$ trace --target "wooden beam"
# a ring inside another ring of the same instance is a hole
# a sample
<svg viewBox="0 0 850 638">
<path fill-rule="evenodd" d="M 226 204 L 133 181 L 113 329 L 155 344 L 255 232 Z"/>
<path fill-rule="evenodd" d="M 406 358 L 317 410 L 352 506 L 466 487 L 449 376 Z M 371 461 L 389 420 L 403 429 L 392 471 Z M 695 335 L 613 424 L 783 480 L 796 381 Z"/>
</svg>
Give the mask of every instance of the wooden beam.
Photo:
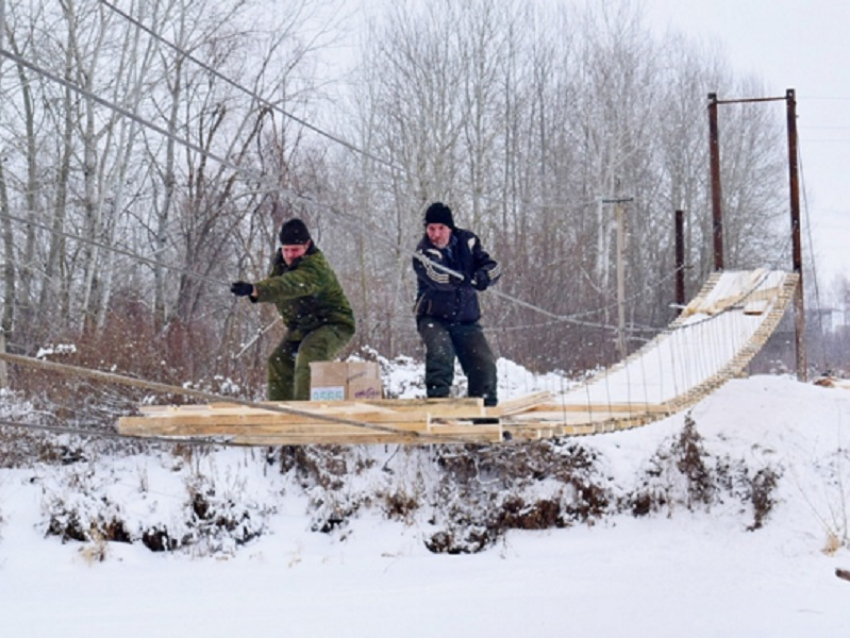
<svg viewBox="0 0 850 638">
<path fill-rule="evenodd" d="M 470 399 L 444 399 L 308 402 L 281 402 L 267 403 L 271 409 L 225 402 L 197 405 L 167 406 L 143 406 L 140 410 L 145 416 L 126 416 L 118 419 L 117 428 L 120 433 L 135 436 L 198 437 L 225 440 L 229 443 L 252 445 L 286 445 L 340 443 L 473 443 L 497 442 L 502 440 L 503 432 L 499 424 L 476 425 L 470 422 L 485 415 L 482 398 Z M 280 411 L 291 407 L 293 412 Z"/>
<path fill-rule="evenodd" d="M 475 425 L 450 421 L 430 424 L 409 422 L 395 434 L 342 424 L 324 423 L 302 424 L 283 423 L 262 425 L 254 424 L 200 424 L 188 425 L 184 423 L 167 424 L 157 419 L 148 424 L 146 417 L 128 417 L 121 427 L 121 434 L 137 436 L 164 436 L 200 438 L 225 441 L 232 444 L 253 445 L 353 444 L 367 444 L 384 443 L 413 444 L 452 443 L 457 444 L 499 442 L 503 437 L 503 430 L 499 424 Z"/>
<path fill-rule="evenodd" d="M 482 398 L 471 399 L 432 399 L 359 401 L 295 402 L 266 402 L 257 406 L 247 406 L 227 402 L 195 405 L 165 406 L 159 405 L 138 407 L 141 413 L 153 417 L 173 418 L 194 415 L 226 416 L 231 415 L 259 416 L 272 415 L 283 417 L 291 416 L 303 420 L 305 414 L 315 414 L 319 420 L 322 415 L 350 417 L 355 420 L 366 414 L 369 418 L 384 419 L 389 421 L 422 418 L 426 415 L 436 418 L 474 418 L 486 416 Z M 260 405 L 270 405 L 270 410 L 264 410 Z M 294 411 L 289 414 L 286 410 Z"/>
<path fill-rule="evenodd" d="M 544 403 L 552 398 L 552 394 L 548 391 L 544 391 L 501 402 L 498 406 L 486 409 L 487 417 L 497 417 L 510 415 L 524 412 Z"/>
<path fill-rule="evenodd" d="M 503 441 L 501 432 L 494 430 L 481 430 L 448 435 L 428 435 L 416 438 L 397 436 L 380 432 L 366 433 L 356 437 L 352 437 L 348 435 L 293 435 L 282 433 L 271 435 L 255 435 L 251 434 L 230 436 L 225 439 L 230 444 L 253 446 L 310 445 L 334 444 L 339 445 L 363 445 L 386 444 L 411 445 L 483 444 L 498 443 Z"/>
<path fill-rule="evenodd" d="M 543 403 L 530 407 L 526 413 L 539 413 L 543 412 L 555 414 L 562 413 L 571 413 L 575 412 L 584 413 L 629 414 L 655 414 L 666 415 L 672 413 L 670 406 L 663 404 L 632 403 L 626 404 L 567 404 Z"/>
</svg>

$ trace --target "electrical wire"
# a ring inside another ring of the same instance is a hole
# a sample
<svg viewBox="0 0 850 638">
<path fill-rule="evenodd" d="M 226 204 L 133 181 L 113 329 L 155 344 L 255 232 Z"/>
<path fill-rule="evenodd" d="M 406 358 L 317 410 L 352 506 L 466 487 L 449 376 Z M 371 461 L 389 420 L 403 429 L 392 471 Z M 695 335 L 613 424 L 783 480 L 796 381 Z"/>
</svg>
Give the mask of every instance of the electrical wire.
<svg viewBox="0 0 850 638">
<path fill-rule="evenodd" d="M 205 71 L 246 95 L 265 108 L 276 111 L 333 142 L 392 169 L 405 173 L 404 169 L 308 122 L 272 103 L 226 76 L 162 36 L 107 0 L 98 0 L 101 4 L 156 40 Z M 261 184 L 266 183 L 266 176 L 233 163 L 189 141 L 184 139 L 120 106 L 110 102 L 75 84 L 57 76 L 11 52 L 0 48 L 0 53 L 35 72 L 76 92 L 180 144 L 233 170 L 251 176 Z M 581 317 L 604 314 L 606 308 L 565 315 L 555 313 L 507 294 L 497 289 L 491 289 L 492 294 L 505 300 L 543 315 L 552 320 L 585 327 L 618 330 L 615 326 L 582 320 Z M 362 226 L 363 220 L 351 219 L 333 207 L 316 201 L 277 184 L 266 184 L 270 190 L 276 190 L 308 206 L 330 212 L 349 226 L 354 232 L 365 235 Z M 213 280 L 182 268 L 174 268 L 137 255 L 143 261 L 176 270 L 183 274 L 209 282 Z M 405 252 L 414 259 L 424 259 L 417 252 L 407 250 L 392 240 L 384 240 L 392 250 Z M 439 264 L 433 264 L 438 270 L 457 276 L 455 272 Z M 378 228 L 370 228 L 369 237 L 382 237 Z M 656 330 L 647 326 L 632 326 L 643 330 Z M 109 246 L 91 241 L 91 242 L 109 251 Z M 216 285 L 229 285 L 216 280 Z M 128 252 L 121 252 L 129 257 L 134 255 Z M 637 298 L 641 293 L 636 293 L 633 298 Z"/>
<path fill-rule="evenodd" d="M 219 163 L 223 166 L 251 177 L 260 184 L 264 184 L 271 190 L 276 190 L 307 206 L 328 212 L 334 216 L 354 233 L 376 239 L 393 250 L 407 255 L 414 259 L 425 260 L 425 257 L 400 245 L 396 242 L 384 236 L 382 231 L 373 222 L 355 218 L 340 211 L 331 205 L 320 202 L 280 185 L 267 183 L 266 177 L 255 170 L 243 167 L 199 146 L 128 110 L 107 100 L 68 80 L 64 79 L 8 50 L 0 48 L 0 55 L 9 59 L 26 68 L 134 121 L 139 124 L 154 131 L 199 154 Z M 543 315 L 551 319 L 586 327 L 612 329 L 609 325 L 580 320 L 570 315 L 562 315 L 525 301 L 496 289 L 490 289 L 493 295 Z M 460 273 L 435 262 L 430 262 L 430 265 L 452 276 L 461 277 Z"/>
<path fill-rule="evenodd" d="M 325 138 L 353 152 L 371 160 L 396 172 L 405 175 L 409 173 L 407 169 L 356 145 L 337 134 L 331 133 L 323 129 L 269 101 L 257 93 L 240 84 L 186 51 L 137 19 L 106 0 L 97 0 L 103 5 L 157 41 L 163 44 L 185 59 L 195 64 L 201 69 L 239 91 L 267 109 L 273 110 Z M 576 208 L 598 202 L 601 198 L 596 197 L 582 202 L 549 202 L 545 203 L 535 202 L 525 199 L 520 200 L 523 205 L 544 208 L 550 208 L 554 206 Z M 493 201 L 491 197 L 481 196 L 488 201 Z"/>
</svg>

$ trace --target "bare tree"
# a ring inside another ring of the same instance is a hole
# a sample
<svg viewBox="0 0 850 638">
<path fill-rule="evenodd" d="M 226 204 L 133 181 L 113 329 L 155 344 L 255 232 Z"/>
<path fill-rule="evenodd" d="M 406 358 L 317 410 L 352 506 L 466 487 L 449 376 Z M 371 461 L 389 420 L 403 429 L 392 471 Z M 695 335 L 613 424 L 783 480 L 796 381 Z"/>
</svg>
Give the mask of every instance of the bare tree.
<svg viewBox="0 0 850 638">
<path fill-rule="evenodd" d="M 504 351 L 557 364 L 556 359 L 581 366 L 613 355 L 605 328 L 616 305 L 614 209 L 602 200 L 628 197 L 627 289 L 630 293 L 630 318 L 633 323 L 663 326 L 671 319 L 672 284 L 673 256 L 673 210 L 683 207 L 690 212 L 690 244 L 703 246 L 707 211 L 704 101 L 708 83 L 734 84 L 713 51 L 701 52 L 680 38 L 654 38 L 636 7 L 625 2 L 551 12 L 543 5 L 436 2 L 423 7 L 402 2 L 390 9 L 384 22 L 371 32 L 365 60 L 360 132 L 370 151 L 389 161 L 393 169 L 363 158 L 367 180 L 356 195 L 369 201 L 371 215 L 380 214 L 391 241 L 401 246 L 413 245 L 423 205 L 435 198 L 447 199 L 461 219 L 491 239 L 507 269 L 500 288 L 552 315 L 576 315 L 600 326 L 594 333 L 508 302 L 490 300 Z M 773 143 L 770 117 L 729 118 L 729 133 L 740 143 L 728 152 L 730 250 L 742 267 L 765 259 L 777 237 L 765 205 L 776 190 L 777 166 L 759 153 Z M 558 356 L 533 332 L 544 328 L 562 352 Z M 766 188 L 741 191 L 752 178 L 761 180 Z M 384 269 L 402 268 L 398 281 L 405 281 L 406 258 Z M 400 326 L 406 305 L 397 300 Z M 369 296 L 386 294 L 370 287 Z M 583 348 L 590 341 L 595 352 Z"/>
<path fill-rule="evenodd" d="M 284 10 L 265 0 L 220 3 L 204 0 L 162 0 L 133 4 L 127 16 L 102 3 L 36 1 L 7 7 L 5 38 L 9 50 L 33 63 L 3 66 L 0 126 L 5 160 L 0 169 L 0 208 L 5 256 L 3 329 L 8 332 L 24 325 L 32 343 L 60 333 L 109 334 L 126 317 L 111 311 L 120 306 L 167 338 L 171 354 L 192 370 L 209 372 L 233 341 L 247 342 L 272 316 L 239 309 L 224 288 L 234 275 L 263 276 L 281 220 L 294 215 L 305 216 L 351 294 L 358 318 L 358 346 L 373 346 L 389 356 L 418 349 L 411 310 L 415 284 L 409 264 L 426 204 L 439 198 L 453 207 L 458 224 L 475 230 L 505 267 L 500 297 L 482 296 L 499 352 L 537 368 L 585 369 L 614 357 L 611 323 L 616 297 L 613 208 L 602 199 L 628 197 L 627 289 L 630 323 L 652 327 L 665 326 L 671 315 L 673 254 L 672 215 L 676 207 L 687 210 L 691 286 L 697 286 L 709 269 L 705 97 L 709 91 L 749 94 L 764 90 L 757 82 L 736 80 L 715 51 L 697 49 L 682 38 L 653 36 L 633 3 L 621 1 L 581 9 L 545 3 L 438 0 L 394 3 L 370 30 L 349 109 L 335 103 L 338 127 L 359 141 L 357 146 L 309 137 L 318 131 L 291 116 L 293 111 L 315 117 L 322 86 L 310 59 L 326 40 L 306 26 L 312 4 L 295 0 Z M 761 264 L 781 251 L 784 188 L 778 115 L 759 106 L 725 111 L 721 132 L 727 259 L 734 268 Z M 268 333 L 247 356 L 257 365 Z"/>
</svg>

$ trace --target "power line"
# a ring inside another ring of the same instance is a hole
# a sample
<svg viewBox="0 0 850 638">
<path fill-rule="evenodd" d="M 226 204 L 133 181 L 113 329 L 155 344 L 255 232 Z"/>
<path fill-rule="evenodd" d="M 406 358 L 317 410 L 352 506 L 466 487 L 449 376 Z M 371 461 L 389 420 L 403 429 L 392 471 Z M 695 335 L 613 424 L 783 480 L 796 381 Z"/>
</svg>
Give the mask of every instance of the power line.
<svg viewBox="0 0 850 638">
<path fill-rule="evenodd" d="M 266 108 L 277 112 L 311 130 L 333 142 L 395 171 L 407 175 L 407 169 L 372 153 L 335 134 L 330 133 L 287 111 L 278 105 L 270 102 L 255 92 L 243 86 L 197 58 L 179 46 L 168 40 L 152 29 L 106 0 L 98 0 L 105 6 L 147 34 L 212 75 L 241 92 Z M 542 208 L 558 206 L 568 206 L 564 202 L 546 203 L 532 202 L 526 199 L 519 199 L 523 205 Z M 575 208 L 596 202 L 599 198 L 595 198 L 580 202 L 571 202 L 568 207 Z M 484 199 L 492 202 L 492 198 L 482 195 Z"/>
<path fill-rule="evenodd" d="M 365 220 L 351 219 L 333 207 L 316 201 L 278 184 L 266 184 L 267 179 L 265 175 L 233 163 L 185 139 L 122 107 L 108 101 L 81 87 L 27 61 L 13 53 L 0 48 L 0 53 L 35 72 L 76 92 L 178 143 L 235 171 L 248 175 L 265 185 L 309 206 L 319 208 L 330 212 L 356 232 L 365 236 L 362 226 Z M 100 0 L 101 4 L 166 46 L 212 75 L 269 109 L 274 110 L 326 138 L 387 167 L 404 172 L 404 169 L 367 151 L 300 118 L 263 98 L 256 93 L 239 84 L 160 35 L 111 3 L 104 0 Z M 493 289 L 493 294 L 510 302 L 542 314 L 552 320 L 595 328 L 616 329 L 612 326 L 580 320 L 576 317 L 604 313 L 605 308 L 573 315 L 560 315 L 497 290 Z M 222 282 L 198 275 L 185 269 L 168 266 L 141 256 L 135 255 L 140 260 L 156 265 L 160 265 L 220 286 Z M 401 251 L 416 259 L 422 258 L 416 253 L 408 250 L 391 240 L 386 240 L 378 233 L 372 232 L 369 236 L 378 238 L 395 251 Z M 453 274 L 451 270 L 436 264 L 437 268 Z M 133 256 L 129 251 L 119 251 L 123 254 Z M 104 244 L 96 244 L 106 249 L 112 249 Z M 539 204 L 544 207 L 553 204 Z M 374 229 L 374 224 L 366 222 Z"/>
<path fill-rule="evenodd" d="M 0 360 L 15 364 L 51 372 L 82 377 L 109 384 L 117 384 L 154 391 L 159 393 L 181 395 L 203 400 L 210 403 L 230 403 L 267 412 L 303 417 L 307 419 L 347 426 L 404 437 L 423 443 L 436 442 L 464 444 L 475 440 L 460 434 L 439 434 L 399 428 L 389 425 L 336 416 L 316 410 L 294 408 L 279 402 L 258 402 L 181 386 L 175 386 L 120 374 L 54 362 L 0 351 Z"/>
<path fill-rule="evenodd" d="M 272 103 L 234 81 L 162 36 L 136 19 L 106 0 L 98 0 L 102 4 L 147 34 L 212 75 L 234 88 L 245 94 L 265 107 L 277 111 L 302 126 L 328 139 L 370 159 L 391 168 L 401 170 L 388 161 L 376 156 L 338 136 L 330 133 L 320 128 Z"/>
<path fill-rule="evenodd" d="M 368 236 L 381 242 L 396 251 L 401 252 L 415 259 L 424 259 L 421 255 L 404 247 L 392 240 L 383 236 L 382 232 L 374 223 L 367 220 L 352 218 L 330 205 L 319 202 L 278 184 L 267 183 L 266 176 L 254 170 L 238 165 L 175 134 L 152 122 L 81 87 L 75 83 L 60 77 L 10 51 L 0 48 L 0 55 L 5 57 L 36 73 L 73 91 L 176 142 L 184 147 L 219 163 L 223 166 L 251 177 L 261 184 L 278 191 L 308 206 L 329 212 L 354 232 L 362 236 L 367 236 L 364 225 L 369 227 Z M 578 320 L 570 315 L 560 315 L 497 290 L 491 289 L 494 295 L 553 319 L 589 327 L 611 328 L 611 326 Z M 451 275 L 459 276 L 459 274 L 439 264 L 433 263 L 435 267 Z"/>
<path fill-rule="evenodd" d="M 288 407 L 274 403 L 264 403 L 227 396 L 201 390 L 149 381 L 124 375 L 64 364 L 4 352 L 0 352 L 0 360 L 38 369 L 84 377 L 111 384 L 117 383 L 127 386 L 150 390 L 158 393 L 183 395 L 210 402 L 228 402 L 243 406 L 277 413 L 300 416 L 321 421 L 396 434 L 411 434 L 413 439 L 419 437 L 420 432 L 410 432 L 387 426 L 359 421 L 311 411 Z"/>
<path fill-rule="evenodd" d="M 170 265 L 161 261 L 146 257 L 130 250 L 121 248 L 113 244 L 109 244 L 90 238 L 73 234 L 55 229 L 48 225 L 0 211 L 0 216 L 25 225 L 30 225 L 60 236 L 126 256 L 154 267 L 159 267 L 179 273 L 204 282 L 216 285 L 225 285 L 222 281 L 179 267 Z"/>
</svg>

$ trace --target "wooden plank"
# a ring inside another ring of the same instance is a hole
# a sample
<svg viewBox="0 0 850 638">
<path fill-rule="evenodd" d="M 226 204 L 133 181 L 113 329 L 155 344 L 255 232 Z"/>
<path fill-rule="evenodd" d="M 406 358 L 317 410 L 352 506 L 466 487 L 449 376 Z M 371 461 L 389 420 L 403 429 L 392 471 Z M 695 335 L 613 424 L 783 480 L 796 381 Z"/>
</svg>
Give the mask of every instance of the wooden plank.
<svg viewBox="0 0 850 638">
<path fill-rule="evenodd" d="M 488 431 L 470 432 L 461 435 L 449 436 L 405 437 L 399 437 L 391 434 L 375 433 L 369 436 L 364 436 L 354 439 L 348 436 L 326 436 L 320 437 L 309 435 L 290 435 L 283 433 L 272 435 L 238 435 L 227 438 L 227 443 L 236 445 L 259 446 L 304 445 L 364 445 L 387 444 L 410 445 L 484 444 L 499 443 L 503 441 L 501 433 Z"/>
<path fill-rule="evenodd" d="M 388 420 L 405 420 L 409 417 L 400 416 L 406 413 L 414 415 L 408 418 L 423 418 L 427 415 L 436 418 L 473 418 L 486 416 L 482 398 L 471 399 L 428 399 L 400 400 L 305 402 L 270 402 L 249 406 L 234 403 L 170 406 L 139 406 L 140 412 L 154 417 L 173 418 L 191 415 L 198 416 L 229 416 L 233 415 L 256 416 L 271 415 L 290 416 L 303 420 L 303 414 L 328 415 L 346 418 L 350 415 L 356 420 L 367 414 L 369 419 Z M 267 405 L 274 409 L 263 409 L 262 405 Z"/>
<path fill-rule="evenodd" d="M 769 308 L 769 302 L 765 300 L 755 300 L 746 303 L 743 308 L 743 314 L 752 316 L 763 314 Z"/>
<path fill-rule="evenodd" d="M 291 402 L 260 402 L 252 406 L 248 406 L 236 403 L 218 402 L 207 404 L 207 407 L 217 413 L 225 413 L 230 410 L 263 413 L 273 412 L 279 414 L 288 409 L 294 412 L 323 412 L 327 411 L 336 412 L 395 412 L 395 410 L 361 401 L 295 401 Z M 270 406 L 264 410 L 262 406 Z"/>
<path fill-rule="evenodd" d="M 383 425 L 398 427 L 405 423 L 426 422 L 433 419 L 429 414 L 372 412 L 368 413 L 329 413 L 310 415 L 261 412 L 254 413 L 210 412 L 205 414 L 176 414 L 162 417 L 158 416 L 120 417 L 118 421 L 119 426 L 132 424 L 149 423 L 153 427 L 157 423 L 175 426 L 227 427 L 245 425 L 278 425 L 282 427 L 288 424 L 336 425 L 335 419 L 343 419 L 357 423 Z"/>
<path fill-rule="evenodd" d="M 526 411 L 536 406 L 544 403 L 552 398 L 552 394 L 547 391 L 542 391 L 514 399 L 501 402 L 497 407 L 486 408 L 486 414 L 490 417 L 498 417 L 510 415 Z"/>
<path fill-rule="evenodd" d="M 242 419 L 233 416 L 213 419 L 202 418 L 160 419 L 149 417 L 120 417 L 117 430 L 122 434 L 137 436 L 177 436 L 208 437 L 239 436 L 312 436 L 318 439 L 330 437 L 347 437 L 354 439 L 372 436 L 379 433 L 401 438 L 429 435 L 442 436 L 461 436 L 471 432 L 477 435 L 490 432 L 501 433 L 500 424 L 475 425 L 453 421 L 410 420 L 402 422 L 380 424 L 392 427 L 396 432 L 372 429 L 366 424 L 362 427 L 350 424 L 313 421 L 276 421 L 275 416 L 266 416 L 261 420 L 256 417 Z"/>
<path fill-rule="evenodd" d="M 137 434 L 147 436 L 176 436 L 198 438 L 214 441 L 219 440 L 230 444 L 247 445 L 295 445 L 318 444 L 378 444 L 382 443 L 403 444 L 455 444 L 500 442 L 504 438 L 500 424 L 474 425 L 451 422 L 431 424 L 429 430 L 422 429 L 392 433 L 348 426 L 290 427 L 249 426 L 238 428 L 200 428 L 196 430 L 189 428 L 163 428 L 161 432 L 145 431 Z"/>
<path fill-rule="evenodd" d="M 141 406 L 140 411 L 146 416 L 127 416 L 118 419 L 117 428 L 120 433 L 137 436 L 192 437 L 225 440 L 229 443 L 290 445 L 333 443 L 401 443 L 405 444 L 432 443 L 498 442 L 502 440 L 502 430 L 499 424 L 478 425 L 458 422 L 457 419 L 474 419 L 485 415 L 482 398 L 465 399 L 435 399 L 311 402 L 269 402 L 253 406 L 227 402 L 197 405 L 163 406 Z M 264 409 L 263 405 L 294 410 L 290 412 L 273 409 Z M 333 419 L 342 419 L 359 423 L 341 423 Z"/>
<path fill-rule="evenodd" d="M 562 424 L 551 424 L 535 422 L 520 424 L 512 424 L 504 426 L 505 433 L 510 436 L 510 440 L 521 441 L 538 440 L 551 438 L 562 435 L 564 429 Z"/>
<path fill-rule="evenodd" d="M 632 403 L 628 404 L 577 404 L 544 403 L 532 407 L 525 413 L 535 413 L 544 412 L 549 413 L 594 412 L 610 414 L 655 414 L 666 415 L 672 413 L 670 406 L 665 404 Z"/>
<path fill-rule="evenodd" d="M 615 429 L 626 429 L 633 426 L 628 424 L 639 423 L 643 424 L 657 420 L 663 416 L 649 413 L 641 414 L 624 414 L 596 411 L 591 412 L 551 413 L 533 413 L 533 415 L 518 415 L 501 423 L 510 433 L 516 428 L 553 427 L 557 426 L 568 427 L 586 425 L 596 428 L 600 428 L 609 424 Z"/>
<path fill-rule="evenodd" d="M 422 399 L 383 399 L 361 402 L 367 405 L 390 409 L 395 412 L 409 412 L 428 413 L 434 417 L 455 418 L 467 418 L 484 417 L 486 414 L 482 398 L 448 398 L 442 399 L 424 398 Z"/>
<path fill-rule="evenodd" d="M 371 408 L 367 406 L 354 406 L 350 407 L 303 410 L 288 412 L 241 406 L 199 406 L 181 406 L 166 410 L 140 410 L 145 418 L 179 421 L 183 420 L 190 421 L 200 419 L 223 419 L 239 417 L 245 419 L 264 419 L 273 418 L 282 421 L 293 420 L 297 421 L 310 420 L 322 420 L 323 416 L 329 417 L 324 421 L 329 421 L 337 418 L 357 420 L 362 414 L 372 418 L 390 420 L 396 419 L 405 420 L 403 414 L 379 408 Z"/>
<path fill-rule="evenodd" d="M 558 436 L 591 434 L 626 429 L 670 413 L 670 406 L 645 404 L 579 406 L 546 403 L 552 396 L 543 391 L 506 402 L 497 409 L 487 409 L 486 417 L 505 410 L 512 414 L 500 415 L 501 423 L 474 426 L 468 420 L 482 416 L 483 404 L 480 399 L 459 399 L 382 400 L 362 402 L 296 402 L 269 405 L 293 407 L 298 413 L 286 413 L 226 402 L 204 405 L 180 406 L 145 406 L 147 416 L 121 417 L 118 421 L 119 433 L 138 436 L 200 437 L 225 440 L 232 444 L 259 445 L 348 444 L 375 444 L 386 443 L 413 444 L 483 442 L 503 441 L 503 433 L 516 442 L 541 440 Z M 361 426 L 324 420 L 323 416 L 363 422 Z M 432 411 L 461 415 L 455 418 L 431 415 Z"/>
<path fill-rule="evenodd" d="M 744 304 L 745 308 L 747 304 L 761 302 L 768 304 L 778 298 L 780 293 L 780 286 L 768 288 L 748 291 L 746 290 L 734 295 L 725 298 L 719 299 L 712 303 L 711 314 L 717 313 L 732 307 Z"/>
<path fill-rule="evenodd" d="M 578 425 L 573 425 L 565 426 L 563 434 L 569 436 L 581 436 L 590 435 L 598 433 L 594 427 L 594 426 L 586 424 L 580 424 Z"/>
<path fill-rule="evenodd" d="M 261 427 L 282 429 L 307 428 L 342 428 L 346 430 L 388 429 L 403 431 L 426 431 L 436 423 L 444 419 L 433 419 L 428 415 L 404 414 L 388 415 L 379 413 L 346 418 L 352 423 L 344 423 L 297 415 L 221 415 L 185 416 L 164 418 L 154 417 L 119 417 L 117 424 L 117 430 L 122 433 L 169 432 L 177 434 L 182 431 L 195 432 L 232 430 Z"/>
<path fill-rule="evenodd" d="M 298 406 L 299 414 L 281 413 L 263 409 L 225 403 L 196 406 L 146 406 L 147 417 L 120 417 L 119 431 L 136 434 L 152 433 L 177 435 L 190 432 L 194 435 L 219 435 L 228 430 L 241 433 L 243 428 L 265 427 L 309 430 L 319 428 L 326 432 L 339 431 L 328 428 L 342 426 L 342 433 L 369 429 L 323 420 L 322 415 L 362 421 L 366 427 L 371 423 L 385 425 L 401 431 L 428 431 L 429 425 L 444 417 L 428 412 L 422 412 L 421 408 L 429 408 L 435 412 L 460 412 L 460 419 L 473 419 L 481 416 L 481 399 L 431 400 L 385 400 L 362 402 L 329 402 L 317 403 L 308 410 L 303 409 L 308 402 L 293 402 Z M 513 417 L 531 416 L 540 423 L 595 422 L 616 417 L 621 414 L 632 417 L 637 414 L 666 414 L 670 412 L 669 406 L 648 404 L 610 405 L 565 405 L 546 403 L 550 393 L 541 392 L 507 402 L 499 407 Z M 488 409 L 484 416 L 492 416 L 496 410 Z M 399 405 L 407 410 L 389 409 Z M 474 407 L 470 414 L 467 410 L 470 405 Z"/>
<path fill-rule="evenodd" d="M 248 420 L 214 419 L 200 419 L 191 421 L 172 419 L 156 419 L 148 417 L 121 417 L 117 425 L 118 433 L 139 436 L 151 435 L 156 436 L 219 436 L 227 434 L 261 433 L 270 434 L 277 432 L 328 434 L 332 433 L 356 436 L 361 432 L 371 432 L 380 431 L 375 428 L 361 427 L 354 425 L 316 421 L 284 422 L 271 419 L 260 421 L 255 418 Z M 380 424 L 401 433 L 408 432 L 429 432 L 429 422 L 418 420 L 405 422 Z"/>
</svg>

